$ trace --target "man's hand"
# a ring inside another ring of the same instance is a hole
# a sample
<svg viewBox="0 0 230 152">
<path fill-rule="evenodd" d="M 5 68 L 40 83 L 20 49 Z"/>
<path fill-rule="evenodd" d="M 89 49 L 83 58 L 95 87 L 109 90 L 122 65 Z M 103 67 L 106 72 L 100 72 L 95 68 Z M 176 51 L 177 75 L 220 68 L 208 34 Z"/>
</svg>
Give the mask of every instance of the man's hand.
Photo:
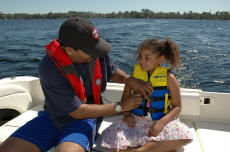
<svg viewBox="0 0 230 152">
<path fill-rule="evenodd" d="M 136 95 L 131 95 L 124 99 L 122 99 L 124 100 L 120 102 L 122 109 L 122 111 L 129 111 L 137 107 L 142 103 L 143 99 L 143 97 L 139 94 L 134 94 Z"/>
<path fill-rule="evenodd" d="M 110 79 L 114 82 L 120 83 L 124 83 L 126 84 L 137 93 L 141 94 L 144 98 L 145 99 L 149 101 L 150 100 L 149 97 L 152 93 L 153 91 L 152 85 L 151 84 L 135 78 L 126 74 L 125 72 L 118 68 L 116 72 L 114 73 Z"/>
<path fill-rule="evenodd" d="M 134 90 L 135 92 L 140 94 L 144 96 L 144 99 L 149 100 L 150 100 L 149 97 L 149 95 L 150 97 L 153 91 L 152 85 L 149 83 L 143 81 L 139 79 L 133 78 L 135 77 L 129 76 L 131 77 L 126 78 L 125 82 L 130 86 L 130 88 Z"/>
</svg>

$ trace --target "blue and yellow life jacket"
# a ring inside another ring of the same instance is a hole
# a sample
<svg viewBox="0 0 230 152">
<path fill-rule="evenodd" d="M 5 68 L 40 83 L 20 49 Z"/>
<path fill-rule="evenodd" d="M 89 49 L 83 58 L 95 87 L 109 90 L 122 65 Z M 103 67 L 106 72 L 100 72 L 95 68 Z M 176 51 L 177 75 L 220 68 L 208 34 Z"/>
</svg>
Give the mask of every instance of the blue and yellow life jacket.
<svg viewBox="0 0 230 152">
<path fill-rule="evenodd" d="M 147 102 L 145 99 L 139 107 L 132 110 L 131 112 L 139 116 L 147 116 L 147 113 L 150 112 L 151 114 L 152 120 L 158 120 L 160 119 L 170 110 L 171 106 L 171 97 L 168 89 L 167 88 L 167 73 L 169 69 L 169 67 L 166 67 L 160 66 L 156 68 L 150 77 L 149 77 L 147 72 L 141 70 L 141 68 L 139 64 L 136 64 L 134 69 L 133 76 L 134 77 L 138 79 L 140 79 L 146 82 L 151 82 L 152 85 L 154 90 L 150 98 L 151 100 L 149 109 L 147 106 Z M 131 92 L 134 93 L 134 91 Z"/>
</svg>

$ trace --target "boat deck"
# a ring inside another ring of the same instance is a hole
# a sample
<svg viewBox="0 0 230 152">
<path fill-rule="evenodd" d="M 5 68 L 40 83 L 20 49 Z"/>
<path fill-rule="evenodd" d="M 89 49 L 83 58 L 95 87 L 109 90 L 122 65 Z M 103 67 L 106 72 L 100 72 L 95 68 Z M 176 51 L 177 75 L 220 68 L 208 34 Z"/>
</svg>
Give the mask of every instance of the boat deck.
<svg viewBox="0 0 230 152">
<path fill-rule="evenodd" d="M 225 152 L 228 148 L 228 144 L 230 140 L 230 124 L 221 123 L 207 122 L 196 122 L 189 120 L 182 120 L 182 122 L 183 122 L 189 126 L 191 132 L 193 133 L 194 139 L 191 143 L 183 147 L 182 149 L 178 150 L 178 152 L 214 152 L 218 151 L 221 152 Z M 42 110 L 42 106 L 40 105 L 29 110 L 12 120 L 0 127 L 0 143 L 1 143 L 17 129 L 28 121 L 32 119 L 37 116 L 38 111 Z M 94 149 L 95 151 L 110 152 L 110 151 L 101 147 L 101 135 L 102 131 L 110 125 L 114 121 L 122 119 L 122 115 L 114 115 L 116 116 L 105 117 L 103 122 L 99 130 L 99 132 Z M 53 148 L 48 152 L 53 152 L 56 150 Z"/>
<path fill-rule="evenodd" d="M 192 89 L 181 89 L 182 103 L 182 110 L 180 116 L 181 121 L 188 125 L 195 139 L 189 144 L 178 150 L 178 152 L 230 152 L 228 145 L 230 138 L 230 109 L 229 111 L 230 103 L 230 94 L 220 93 L 204 92 L 200 90 Z M 38 111 L 43 109 L 44 98 L 38 78 L 16 78 L 16 80 L 0 80 L 0 109 L 13 109 L 22 114 L 0 126 L 0 144 L 16 130 L 30 120 L 37 116 Z M 102 94 L 104 103 L 107 105 L 108 101 L 117 102 L 120 100 L 124 86 L 120 84 L 108 84 L 105 93 Z M 109 150 L 101 148 L 101 135 L 102 131 L 115 121 L 122 119 L 122 114 L 106 117 L 105 117 L 99 130 L 99 134 L 94 147 L 94 151 L 109 152 Z M 54 152 L 55 148 L 54 147 L 48 152 Z"/>
</svg>

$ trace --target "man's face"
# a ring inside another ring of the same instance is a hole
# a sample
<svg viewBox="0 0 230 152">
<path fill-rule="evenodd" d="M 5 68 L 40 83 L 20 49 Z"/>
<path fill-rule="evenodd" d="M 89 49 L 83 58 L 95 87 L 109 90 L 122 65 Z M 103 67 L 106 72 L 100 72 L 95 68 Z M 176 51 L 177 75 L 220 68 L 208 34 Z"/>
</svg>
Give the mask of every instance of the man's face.
<svg viewBox="0 0 230 152">
<path fill-rule="evenodd" d="M 79 63 L 89 63 L 93 58 L 93 57 L 87 54 L 80 50 L 74 50 L 74 49 L 69 47 L 65 47 L 65 51 L 72 61 L 72 62 Z"/>
</svg>

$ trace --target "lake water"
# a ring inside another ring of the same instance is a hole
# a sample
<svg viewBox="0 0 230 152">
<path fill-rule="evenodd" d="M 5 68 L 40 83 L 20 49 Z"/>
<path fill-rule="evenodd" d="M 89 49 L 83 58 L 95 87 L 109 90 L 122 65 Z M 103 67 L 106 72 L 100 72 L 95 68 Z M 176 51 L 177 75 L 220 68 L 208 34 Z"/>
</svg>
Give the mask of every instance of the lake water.
<svg viewBox="0 0 230 152">
<path fill-rule="evenodd" d="M 201 89 L 205 91 L 226 92 L 230 93 L 230 21 L 193 20 L 152 19 L 90 19 L 94 24 L 101 34 L 101 36 L 113 45 L 110 55 L 120 68 L 126 72 L 131 73 L 134 63 L 133 54 L 136 48 L 141 41 L 147 38 L 159 38 L 163 39 L 169 37 L 178 44 L 181 51 L 182 65 L 181 70 L 173 71 L 180 83 L 180 86 L 184 88 L 192 88 Z M 45 52 L 43 48 L 52 40 L 57 38 L 60 25 L 65 20 L 59 19 L 51 20 L 47 19 L 45 20 L 0 20 L 0 78 L 15 76 L 38 76 L 38 65 Z"/>
</svg>

